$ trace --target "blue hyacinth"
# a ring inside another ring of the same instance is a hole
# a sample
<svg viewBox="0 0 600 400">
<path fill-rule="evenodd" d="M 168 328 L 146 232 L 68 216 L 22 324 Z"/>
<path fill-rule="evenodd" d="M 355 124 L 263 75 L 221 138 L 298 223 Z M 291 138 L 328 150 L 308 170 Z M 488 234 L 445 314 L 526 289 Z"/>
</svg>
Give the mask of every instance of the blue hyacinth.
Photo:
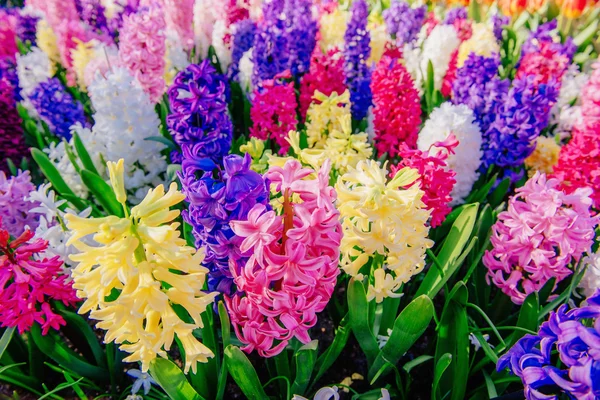
<svg viewBox="0 0 600 400">
<path fill-rule="evenodd" d="M 393 0 L 389 8 L 383 11 L 383 16 L 387 30 L 391 37 L 396 39 L 397 46 L 409 43 L 415 40 L 422 26 L 426 15 L 427 9 L 425 5 L 414 8 L 411 8 L 407 2 L 399 0 Z"/>
</svg>

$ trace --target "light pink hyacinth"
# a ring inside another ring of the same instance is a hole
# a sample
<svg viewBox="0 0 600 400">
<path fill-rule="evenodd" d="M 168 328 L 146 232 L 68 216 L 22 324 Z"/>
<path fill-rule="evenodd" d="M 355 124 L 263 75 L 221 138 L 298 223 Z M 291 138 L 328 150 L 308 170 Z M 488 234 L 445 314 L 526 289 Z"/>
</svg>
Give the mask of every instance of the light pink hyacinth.
<svg viewBox="0 0 600 400">
<path fill-rule="evenodd" d="M 509 201 L 507 211 L 500 213 L 497 222 L 493 227 L 491 241 L 493 248 L 484 255 L 483 261 L 488 269 L 487 279 L 495 284 L 517 304 L 521 304 L 530 293 L 540 290 L 551 278 L 556 278 L 556 284 L 572 274 L 571 262 L 578 261 L 584 252 L 589 251 L 594 239 L 594 229 L 598 222 L 598 216 L 592 216 L 590 211 L 592 190 L 588 188 L 579 188 L 569 195 L 559 190 L 560 180 L 546 178 L 545 174 L 537 172 Z"/>
<path fill-rule="evenodd" d="M 176 32 L 184 49 L 189 50 L 193 47 L 194 43 L 193 20 L 193 10 L 195 0 L 160 0 L 159 2 L 164 10 L 166 23 L 167 28 Z"/>
<path fill-rule="evenodd" d="M 125 22 L 120 34 L 119 56 L 122 62 L 136 78 L 155 103 L 159 101 L 165 90 L 165 83 L 164 79 L 166 46 L 165 41 L 165 21 L 162 9 L 155 6 L 144 8 L 136 13 L 125 17 Z"/>
<path fill-rule="evenodd" d="M 338 272 L 339 248 L 342 234 L 339 213 L 334 206 L 336 195 L 334 188 L 329 185 L 330 162 L 326 161 L 315 179 L 306 179 L 314 170 L 305 168 L 296 160 L 290 160 L 282 167 L 271 167 L 266 176 L 281 195 L 283 208 L 282 216 L 258 203 L 250 212 L 247 221 L 235 221 L 231 223 L 235 233 L 243 239 L 241 250 L 252 255 L 241 271 L 230 266 L 238 290 L 231 298 L 225 297 L 234 328 L 240 341 L 246 345 L 242 349 L 248 353 L 255 350 L 263 357 L 271 357 L 280 353 L 294 336 L 303 343 L 311 341 L 307 331 L 317 322 L 317 314 L 323 310 L 330 299 L 334 289 Z"/>
<path fill-rule="evenodd" d="M 596 62 L 593 66 L 594 70 L 589 80 L 583 89 L 581 94 L 582 110 L 582 117 L 583 125 L 582 130 L 600 132 L 600 62 Z"/>
</svg>

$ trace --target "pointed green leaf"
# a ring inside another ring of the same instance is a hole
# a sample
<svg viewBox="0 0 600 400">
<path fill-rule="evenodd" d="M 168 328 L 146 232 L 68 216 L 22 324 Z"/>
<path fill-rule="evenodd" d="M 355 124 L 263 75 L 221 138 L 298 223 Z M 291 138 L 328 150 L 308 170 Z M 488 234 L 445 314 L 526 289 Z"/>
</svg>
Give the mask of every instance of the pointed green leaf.
<svg viewBox="0 0 600 400">
<path fill-rule="evenodd" d="M 169 360 L 161 358 L 157 358 L 150 363 L 150 373 L 153 378 L 162 388 L 172 400 L 201 400 L 203 399 L 192 387 L 179 367 Z"/>
<path fill-rule="evenodd" d="M 1 359 L 3 355 L 11 340 L 16 328 L 14 327 L 9 327 L 11 328 L 6 328 L 0 339 L 0 357 Z"/>
<path fill-rule="evenodd" d="M 529 294 L 521 306 L 518 319 L 517 326 L 533 331 L 537 331 L 538 327 L 539 301 L 538 293 L 534 292 Z M 509 348 L 513 346 L 519 339 L 525 335 L 525 332 L 520 330 L 515 330 L 509 337 L 506 342 Z"/>
<path fill-rule="evenodd" d="M 379 352 L 379 347 L 370 325 L 369 316 L 369 304 L 367 301 L 365 290 L 363 284 L 355 279 L 351 279 L 348 286 L 348 304 L 350 323 L 353 332 L 361 348 L 364 352 L 370 367 Z"/>
<path fill-rule="evenodd" d="M 104 181 L 101 177 L 94 173 L 84 169 L 81 172 L 81 177 L 83 182 L 88 188 L 100 205 L 104 208 L 107 213 L 120 217 L 124 217 L 122 205 L 117 201 L 116 196 L 111 186 Z"/>
<path fill-rule="evenodd" d="M 317 373 L 314 378 L 313 383 L 317 382 L 323 375 L 330 368 L 340 355 L 346 344 L 351 332 L 349 325 L 349 317 L 347 314 L 342 320 L 335 334 L 333 341 L 326 351 L 318 358 L 315 367 L 317 369 Z"/>
<path fill-rule="evenodd" d="M 231 345 L 226 348 L 224 353 L 228 369 L 231 376 L 238 385 L 246 397 L 251 400 L 261 400 L 268 399 L 268 397 L 264 391 L 255 369 L 246 356 L 239 348 Z"/>
<path fill-rule="evenodd" d="M 78 155 L 82 163 L 84 169 L 88 170 L 97 175 L 100 176 L 100 175 L 95 166 L 89 154 L 78 133 L 74 132 L 73 139 L 74 148 Z"/>
<path fill-rule="evenodd" d="M 440 380 L 442 376 L 451 363 L 452 361 L 452 355 L 449 353 L 444 354 L 437 360 L 434 371 L 434 376 L 432 390 L 432 399 L 435 400 L 443 398 L 445 396 L 438 394 L 439 384 Z"/>
<path fill-rule="evenodd" d="M 176 149 L 176 146 L 174 142 L 162 136 L 151 136 L 153 137 L 148 137 L 143 140 L 150 141 L 152 141 L 160 143 L 164 145 L 169 149 L 172 150 Z"/>
<path fill-rule="evenodd" d="M 317 359 L 318 347 L 318 340 L 313 340 L 300 348 L 294 355 L 296 367 L 296 373 L 294 381 L 291 388 L 291 393 L 295 395 L 304 395 L 307 388 Z"/>
</svg>

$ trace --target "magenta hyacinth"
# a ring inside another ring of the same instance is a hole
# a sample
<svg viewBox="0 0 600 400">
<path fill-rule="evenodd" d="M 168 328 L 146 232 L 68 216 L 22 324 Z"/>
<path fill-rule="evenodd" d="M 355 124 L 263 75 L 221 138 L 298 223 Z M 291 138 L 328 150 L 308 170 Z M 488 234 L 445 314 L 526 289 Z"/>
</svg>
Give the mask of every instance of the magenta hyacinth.
<svg viewBox="0 0 600 400">
<path fill-rule="evenodd" d="M 579 260 L 583 253 L 590 250 L 594 237 L 594 230 L 598 222 L 598 217 L 590 214 L 592 188 L 580 188 L 567 195 L 559 189 L 560 183 L 557 179 L 547 179 L 545 175 L 537 172 L 524 186 L 516 190 L 516 195 L 509 199 L 508 209 L 498 215 L 498 220 L 492 228 L 491 244 L 493 248 L 485 253 L 483 261 L 488 269 L 487 279 L 497 286 L 517 304 L 521 304 L 530 293 L 540 290 L 552 277 L 558 283 L 573 273 L 569 265 Z"/>
<path fill-rule="evenodd" d="M 280 196 L 283 211 L 281 215 L 262 204 L 255 205 L 249 213 L 247 221 L 232 221 L 231 225 L 234 232 L 243 239 L 240 248 L 242 252 L 250 251 L 253 255 L 239 271 L 231 270 L 238 290 L 232 297 L 225 298 L 237 336 L 244 345 L 243 350 L 249 353 L 256 349 L 263 358 L 278 355 L 294 337 L 304 344 L 311 341 L 307 331 L 317 323 L 317 314 L 323 310 L 331 297 L 339 273 L 338 264 L 342 232 L 338 212 L 334 205 L 336 198 L 335 190 L 329 184 L 330 162 L 326 161 L 314 179 L 306 179 L 316 171 L 305 168 L 296 160 L 290 160 L 282 167 L 271 167 L 265 176 Z"/>
</svg>

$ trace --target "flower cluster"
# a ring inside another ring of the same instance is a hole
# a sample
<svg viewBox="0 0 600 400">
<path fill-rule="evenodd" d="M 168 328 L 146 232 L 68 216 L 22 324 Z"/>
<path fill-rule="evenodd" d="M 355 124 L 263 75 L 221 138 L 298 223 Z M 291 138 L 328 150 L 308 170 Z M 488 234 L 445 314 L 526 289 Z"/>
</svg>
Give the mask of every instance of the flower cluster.
<svg viewBox="0 0 600 400">
<path fill-rule="evenodd" d="M 67 282 L 67 276 L 59 274 L 62 262 L 57 257 L 35 260 L 34 256 L 45 251 L 48 245 L 44 240 L 38 239 L 31 241 L 34 235 L 31 231 L 27 230 L 13 240 L 10 240 L 10 233 L 3 228 L 2 218 L 0 218 L 0 326 L 5 327 L 17 327 L 20 334 L 30 330 L 34 323 L 40 324 L 43 336 L 51 329 L 57 330 L 66 323 L 62 316 L 56 313 L 52 308 L 51 300 L 62 302 L 65 306 L 75 306 L 77 299 L 70 283 Z"/>
<path fill-rule="evenodd" d="M 541 136 L 536 139 L 535 149 L 531 155 L 525 159 L 524 163 L 528 169 L 529 177 L 531 177 L 538 171 L 547 174 L 551 174 L 555 165 L 557 164 L 559 156 L 560 147 L 557 143 L 555 138 Z"/>
<path fill-rule="evenodd" d="M 232 50 L 232 61 L 229 70 L 229 77 L 236 78 L 240 68 L 240 62 L 245 53 L 251 49 L 254 44 L 257 28 L 256 24 L 250 19 L 246 19 L 235 24 L 234 28 Z"/>
<path fill-rule="evenodd" d="M 338 196 L 338 206 L 342 222 L 343 236 L 341 243 L 341 266 L 345 272 L 358 279 L 362 278 L 361 269 L 369 260 L 370 256 L 385 257 L 384 264 L 374 272 L 374 282 L 370 282 L 367 295 L 368 300 L 375 298 L 380 303 L 384 298 L 398 296 L 396 292 L 402 284 L 407 282 L 424 268 L 425 251 L 434 244 L 427 237 L 429 230 L 427 224 L 430 214 L 422 200 L 424 194 L 418 185 L 411 185 L 420 177 L 415 169 L 407 168 L 397 171 L 393 179 L 387 181 L 388 172 L 386 167 L 373 160 L 359 161 L 355 168 L 349 168 L 347 173 L 341 176 L 336 185 Z M 405 226 L 411 226 L 410 232 L 406 230 Z"/>
<path fill-rule="evenodd" d="M 413 168 L 419 172 L 419 178 L 409 185 L 418 185 L 423 192 L 422 200 L 427 209 L 431 211 L 431 220 L 430 224 L 432 228 L 439 226 L 444 220 L 446 216 L 451 210 L 449 204 L 452 200 L 451 193 L 456 182 L 456 173 L 448 168 L 447 163 L 447 158 L 452 154 L 454 154 L 454 150 L 459 144 L 455 137 L 452 133 L 444 142 L 436 142 L 433 146 L 437 149 L 442 149 L 435 154 L 432 154 L 428 151 L 415 150 L 411 149 L 405 143 L 400 146 L 399 156 L 403 158 L 398 164 L 391 166 L 390 177 L 392 178 L 405 167 Z"/>
<path fill-rule="evenodd" d="M 385 56 L 377 65 L 372 77 L 371 89 L 373 94 L 373 120 L 375 135 L 374 142 L 379 154 L 388 153 L 390 157 L 394 157 L 400 149 L 400 145 L 404 143 L 411 148 L 416 147 L 418 131 L 421 123 L 421 114 L 420 97 L 411 76 L 399 59 Z"/>
<path fill-rule="evenodd" d="M 350 92 L 352 115 L 354 118 L 359 120 L 366 117 L 368 110 L 372 103 L 372 95 L 370 87 L 371 73 L 370 67 L 367 63 L 371 53 L 370 42 L 370 37 L 367 27 L 368 6 L 366 0 L 357 0 L 352 3 L 351 10 L 351 16 L 344 36 L 345 44 L 343 51 L 344 58 L 345 82 Z"/>
<path fill-rule="evenodd" d="M 493 248 L 485 253 L 483 261 L 488 269 L 488 280 L 496 285 L 517 304 L 521 304 L 530 293 L 540 290 L 551 278 L 556 278 L 556 284 L 572 274 L 571 263 L 580 259 L 584 252 L 590 248 L 594 237 L 594 229 L 598 222 L 597 218 L 591 215 L 591 189 L 578 189 L 569 196 L 559 189 L 560 182 L 555 179 L 547 179 L 545 175 L 538 172 L 522 187 L 517 189 L 516 195 L 510 198 L 507 210 L 498 215 L 498 221 L 492 228 L 491 241 Z"/>
<path fill-rule="evenodd" d="M 497 369 L 501 371 L 508 367 L 512 373 L 521 378 L 525 387 L 525 396 L 527 400 L 544 399 L 557 399 L 560 394 L 567 394 L 569 398 L 584 399 L 594 399 L 600 397 L 600 389 L 597 384 L 600 380 L 600 362 L 597 355 L 600 350 L 600 289 L 586 300 L 587 305 L 571 309 L 565 304 L 550 313 L 547 321 L 542 324 L 537 335 L 527 334 L 503 356 L 498 360 Z M 554 351 L 558 351 L 561 364 L 558 368 L 554 361 Z"/>
<path fill-rule="evenodd" d="M 9 172 L 7 160 L 11 160 L 15 165 L 19 165 L 23 157 L 27 157 L 29 152 L 24 140 L 23 133 L 21 126 L 21 119 L 17 111 L 15 101 L 13 95 L 13 89 L 7 80 L 0 78 L 0 160 L 2 160 L 0 166 L 0 171 Z"/>
<path fill-rule="evenodd" d="M 325 163 L 312 180 L 308 177 L 316 172 L 304 167 L 296 160 L 290 160 L 282 167 L 271 167 L 266 175 L 277 195 L 276 199 L 282 211 L 281 215 L 261 204 L 254 206 L 249 212 L 247 221 L 231 221 L 233 231 L 243 240 L 240 247 L 242 252 L 252 251 L 252 256 L 240 270 L 232 271 L 238 291 L 231 297 L 225 298 L 237 336 L 244 345 L 243 349 L 248 353 L 256 349 L 261 356 L 270 357 L 279 354 L 294 337 L 305 344 L 311 341 L 307 331 L 317 322 L 317 314 L 324 309 L 333 292 L 339 272 L 338 264 L 342 231 L 339 221 L 339 214 L 334 205 L 336 198 L 335 190 L 329 184 L 329 162 Z"/>
<path fill-rule="evenodd" d="M 39 223 L 31 211 L 36 205 L 26 200 L 30 193 L 35 190 L 35 186 L 31 182 L 29 171 L 19 172 L 17 176 L 7 178 L 4 172 L 0 171 L 0 217 L 2 220 L 2 226 L 4 230 L 14 237 L 20 236 L 26 229 L 35 230 Z"/>
<path fill-rule="evenodd" d="M 52 78 L 44 82 L 42 82 L 30 93 L 29 98 L 31 103 L 43 121 L 47 123 L 50 129 L 56 136 L 69 140 L 71 137 L 71 127 L 78 123 L 85 125 L 86 119 L 82 104 L 74 99 L 72 95 L 67 92 L 61 82 L 56 78 Z"/>
<path fill-rule="evenodd" d="M 202 292 L 207 269 L 200 265 L 204 256 L 204 249 L 196 250 L 186 245 L 178 230 L 178 223 L 172 222 L 181 212 L 169 208 L 183 201 L 184 197 L 173 182 L 166 194 L 162 185 L 150 190 L 142 202 L 128 211 L 125 205 L 126 197 L 123 178 L 123 159 L 116 163 L 108 163 L 112 185 L 118 201 L 124 206 L 125 218 L 113 215 L 100 218 L 84 218 L 73 215 L 66 215 L 67 224 L 73 235 L 66 244 L 75 246 L 79 253 L 71 256 L 72 260 L 80 263 L 72 270 L 73 286 L 77 291 L 77 296 L 84 300 L 79 310 L 82 314 L 90 312 L 90 318 L 98 320 L 97 327 L 106 331 L 105 341 L 120 343 L 120 349 L 130 354 L 124 361 L 129 362 L 141 361 L 143 372 L 148 370 L 150 362 L 158 356 L 165 357 L 176 335 L 185 353 L 185 371 L 196 371 L 197 362 L 205 362 L 214 354 L 193 336 L 193 330 L 203 326 L 200 315 L 213 301 L 214 295 Z M 193 322 L 184 322 L 172 308 L 176 304 L 189 314 Z M 90 246 L 80 239 L 92 233 L 94 243 Z M 110 296 L 114 291 L 118 293 L 118 297 Z"/>
<path fill-rule="evenodd" d="M 346 90 L 346 86 L 344 82 L 344 60 L 341 52 L 335 48 L 331 49 L 324 53 L 317 47 L 313 53 L 311 59 L 308 73 L 303 76 L 300 87 L 300 95 L 299 99 L 301 116 L 305 116 L 308 109 L 311 104 L 317 102 L 314 96 L 317 91 L 327 96 L 333 93 L 342 93 Z"/>
<path fill-rule="evenodd" d="M 395 44 L 399 47 L 412 42 L 416 39 L 417 35 L 423 24 L 427 8 L 425 5 L 413 8 L 403 0 L 393 0 L 388 9 L 384 10 L 383 15 L 389 35 L 395 40 Z"/>
<path fill-rule="evenodd" d="M 199 64 L 192 64 L 178 74 L 168 92 L 172 115 L 168 116 L 167 123 L 175 142 L 183 148 L 194 146 L 194 153 L 217 161 L 229 152 L 233 133 L 233 127 L 227 111 L 228 88 L 224 77 L 216 72 L 208 59 Z"/>
</svg>

